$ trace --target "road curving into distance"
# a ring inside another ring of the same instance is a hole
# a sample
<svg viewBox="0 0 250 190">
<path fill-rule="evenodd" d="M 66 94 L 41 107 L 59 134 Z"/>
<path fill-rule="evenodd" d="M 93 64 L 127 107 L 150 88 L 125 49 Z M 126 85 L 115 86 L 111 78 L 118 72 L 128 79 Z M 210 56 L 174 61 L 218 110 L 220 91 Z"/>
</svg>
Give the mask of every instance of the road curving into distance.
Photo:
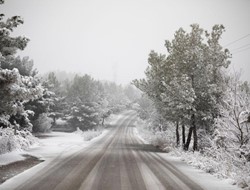
<svg viewBox="0 0 250 190">
<path fill-rule="evenodd" d="M 160 151 L 153 146 L 143 143 L 134 133 L 134 123 L 136 119 L 136 114 L 132 111 L 127 111 L 124 114 L 110 130 L 107 134 L 89 146 L 84 148 L 80 151 L 70 156 L 59 159 L 55 159 L 53 163 L 46 167 L 18 186 L 17 190 L 146 190 L 144 189 L 153 190 L 159 189 L 174 190 L 201 190 L 202 188 L 183 174 L 163 158 L 156 153 Z"/>
</svg>

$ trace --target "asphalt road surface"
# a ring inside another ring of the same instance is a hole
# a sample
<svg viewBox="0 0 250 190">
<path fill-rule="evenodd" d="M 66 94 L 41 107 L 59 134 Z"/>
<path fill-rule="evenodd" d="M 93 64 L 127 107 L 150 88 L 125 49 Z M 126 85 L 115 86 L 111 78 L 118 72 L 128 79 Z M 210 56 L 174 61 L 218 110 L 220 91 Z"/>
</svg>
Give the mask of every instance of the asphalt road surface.
<svg viewBox="0 0 250 190">
<path fill-rule="evenodd" d="M 44 169 L 30 178 L 17 188 L 19 190 L 101 190 L 155 190 L 159 189 L 174 190 L 198 190 L 202 189 L 199 185 L 195 183 L 179 171 L 158 154 L 159 150 L 152 146 L 143 143 L 134 133 L 134 124 L 136 116 L 134 112 L 126 112 L 122 118 L 113 126 L 107 134 L 94 143 L 69 157 L 61 159 L 55 159 L 54 163 Z"/>
</svg>

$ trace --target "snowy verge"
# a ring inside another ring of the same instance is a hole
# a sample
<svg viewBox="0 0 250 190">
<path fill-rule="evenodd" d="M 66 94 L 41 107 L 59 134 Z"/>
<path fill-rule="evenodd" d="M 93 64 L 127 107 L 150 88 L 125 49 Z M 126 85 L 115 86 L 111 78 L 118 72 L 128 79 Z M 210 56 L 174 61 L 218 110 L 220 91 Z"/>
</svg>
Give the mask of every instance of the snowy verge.
<svg viewBox="0 0 250 190">
<path fill-rule="evenodd" d="M 15 151 L 19 151 L 28 149 L 31 145 L 33 145 L 37 143 L 37 138 L 34 137 L 31 133 L 31 132 L 23 130 L 21 131 L 16 131 L 12 128 L 8 128 L 10 127 L 6 128 L 0 128 L 0 156 L 9 152 Z"/>
<path fill-rule="evenodd" d="M 77 129 L 74 133 L 79 135 L 82 136 L 82 137 L 84 141 L 88 141 L 100 135 L 101 135 L 103 130 L 101 129 L 94 130 L 93 128 L 93 130 L 81 131 L 78 127 Z"/>
<path fill-rule="evenodd" d="M 35 174 L 41 172 L 44 168 L 48 167 L 52 167 L 56 164 L 62 161 L 63 159 L 68 158 L 79 151 L 95 142 L 107 134 L 108 130 L 103 130 L 102 134 L 95 138 L 89 141 L 84 141 L 81 135 L 73 133 L 55 132 L 48 133 L 48 134 L 39 140 L 39 145 L 33 147 L 28 150 L 23 152 L 23 153 L 31 155 L 45 161 L 39 164 L 34 166 L 15 176 L 9 179 L 0 185 L 0 190 L 9 190 L 18 188 L 24 181 L 30 178 Z M 15 156 L 17 159 L 19 154 L 13 156 Z"/>
<path fill-rule="evenodd" d="M 243 161 L 236 158 L 238 157 L 232 157 L 224 150 L 217 149 L 212 155 L 213 155 L 213 157 L 209 156 L 206 156 L 203 152 L 203 154 L 197 151 L 196 152 L 188 151 L 183 151 L 182 148 L 175 148 L 169 153 L 170 155 L 180 157 L 181 160 L 196 168 L 200 169 L 206 172 L 207 173 L 211 174 L 217 178 L 222 179 L 227 179 L 231 182 L 230 183 L 235 185 L 236 184 L 240 187 L 245 190 L 250 190 L 250 163 L 248 162 L 241 162 Z"/>
<path fill-rule="evenodd" d="M 231 185 L 234 183 L 233 180 L 229 179 L 220 179 L 200 169 L 196 168 L 187 161 L 189 160 L 184 160 L 182 156 L 180 154 L 178 157 L 172 153 L 166 153 L 156 153 L 174 166 L 176 168 L 198 184 L 205 190 L 240 190 L 240 188 L 235 185 Z M 134 128 L 134 134 L 146 144 L 152 144 L 156 143 L 161 139 L 158 139 L 162 136 L 163 138 L 165 138 L 161 135 L 157 137 L 152 137 L 152 133 L 149 132 L 151 131 L 144 130 L 139 126 L 135 126 L 139 128 Z M 169 151 L 168 147 L 166 150 Z M 157 140 L 157 142 L 154 141 Z"/>
<path fill-rule="evenodd" d="M 15 151 L 14 151 L 0 155 L 0 166 L 2 165 L 6 165 L 14 162 L 19 161 L 26 159 L 24 156 L 21 155 L 25 154 L 24 151 L 17 150 Z"/>
<path fill-rule="evenodd" d="M 35 173 L 39 173 L 46 167 L 53 167 L 53 165 L 59 162 L 63 159 L 72 155 L 76 153 L 82 149 L 94 143 L 102 138 L 108 133 L 109 129 L 103 129 L 101 134 L 92 139 L 88 141 L 84 141 L 82 135 L 77 133 L 53 132 L 42 135 L 39 140 L 39 144 L 33 146 L 28 150 L 24 151 L 19 154 L 28 154 L 39 158 L 45 161 L 33 167 L 28 169 L 20 174 L 9 179 L 7 181 L 0 185 L 0 190 L 9 190 L 17 188 L 26 180 L 32 177 Z M 112 125 L 116 124 L 116 122 L 123 116 L 123 113 L 118 114 L 114 115 L 108 120 L 107 124 Z M 20 155 L 16 154 L 12 157 L 12 161 L 20 159 Z"/>
<path fill-rule="evenodd" d="M 198 184 L 205 190 L 240 190 L 240 188 L 235 185 L 232 185 L 232 180 L 228 179 L 220 179 L 202 170 L 192 167 L 185 162 L 179 157 L 175 157 L 168 153 L 156 153 L 159 155 L 167 161 L 171 163 L 171 165 L 172 165 L 179 170 L 184 174 L 190 178 L 192 180 Z"/>
<path fill-rule="evenodd" d="M 52 133 L 44 133 L 44 134 L 40 136 L 40 140 L 39 138 L 37 143 L 26 150 L 18 150 L 10 152 L 0 155 L 0 165 L 7 165 L 7 164 L 26 159 L 22 155 L 28 154 L 39 158 L 43 160 L 45 160 L 53 158 L 61 154 L 69 149 L 75 150 L 78 149 L 82 148 L 90 144 L 90 142 L 86 142 L 83 137 L 82 134 L 74 133 L 54 132 L 50 132 Z M 105 134 L 107 130 L 105 130 L 101 132 L 98 135 Z"/>
<path fill-rule="evenodd" d="M 23 155 L 28 154 L 39 158 L 43 160 L 50 159 L 55 157 L 61 154 L 69 149 L 76 150 L 84 147 L 89 145 L 94 140 L 107 133 L 107 128 L 100 128 L 96 130 L 83 131 L 79 130 L 71 133 L 59 132 L 42 133 L 39 135 L 39 139 L 34 137 L 31 135 L 27 137 L 21 142 L 26 142 L 28 138 L 32 139 L 33 144 L 27 142 L 24 150 L 18 147 L 22 145 L 15 146 L 18 148 L 13 148 L 11 152 L 7 152 L 3 154 L 0 154 L 0 165 L 6 165 L 18 161 L 26 159 Z M 109 126 L 114 124 L 124 115 L 120 114 L 113 114 L 108 118 L 107 118 L 105 122 L 105 126 Z M 6 134 L 11 132 L 11 136 L 7 139 L 13 139 L 14 135 L 12 131 L 8 129 Z M 7 145 L 7 140 L 3 139 L 5 143 Z M 14 141 L 20 142 L 20 139 Z"/>
</svg>

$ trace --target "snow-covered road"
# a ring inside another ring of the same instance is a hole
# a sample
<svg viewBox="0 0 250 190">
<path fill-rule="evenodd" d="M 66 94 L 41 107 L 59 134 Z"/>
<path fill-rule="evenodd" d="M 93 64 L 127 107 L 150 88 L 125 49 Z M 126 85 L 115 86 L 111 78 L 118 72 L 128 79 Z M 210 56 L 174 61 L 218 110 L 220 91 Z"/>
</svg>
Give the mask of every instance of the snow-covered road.
<svg viewBox="0 0 250 190">
<path fill-rule="evenodd" d="M 211 177 L 206 182 L 203 178 L 209 175 L 196 170 L 189 171 L 183 165 L 181 161 L 171 160 L 163 153 L 154 147 L 143 142 L 136 134 L 134 124 L 136 118 L 135 113 L 130 111 L 125 113 L 108 132 L 99 137 L 87 145 L 85 144 L 83 148 L 78 148 L 81 146 L 70 146 L 61 154 L 54 159 L 45 162 L 7 181 L 0 186 L 0 189 L 9 190 L 17 189 L 22 190 L 67 190 L 88 189 L 95 190 L 99 189 L 108 190 L 117 190 L 121 189 L 134 190 L 146 189 L 189 190 L 197 190 L 201 189 L 214 190 L 214 188 L 222 190 L 232 190 L 237 188 L 228 184 L 219 185 L 220 183 Z M 217 182 L 219 186 L 210 186 L 207 184 Z M 199 176 L 202 178 L 200 181 Z"/>
</svg>

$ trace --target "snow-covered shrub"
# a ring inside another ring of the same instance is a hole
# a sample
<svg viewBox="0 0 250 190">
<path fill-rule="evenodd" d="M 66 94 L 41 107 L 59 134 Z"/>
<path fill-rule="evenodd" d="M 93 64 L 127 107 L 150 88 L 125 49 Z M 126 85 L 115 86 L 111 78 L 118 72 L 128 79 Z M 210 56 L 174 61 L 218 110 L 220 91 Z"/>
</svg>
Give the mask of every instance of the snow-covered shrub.
<svg viewBox="0 0 250 190">
<path fill-rule="evenodd" d="M 240 156 L 241 149 L 228 149 L 222 148 L 224 147 L 219 148 L 211 144 L 212 146 L 203 150 L 201 154 L 201 152 L 184 151 L 181 149 L 173 149 L 170 155 L 181 157 L 181 159 L 189 164 L 206 172 L 214 175 L 219 178 L 230 178 L 242 188 L 250 188 L 250 162 L 246 160 L 245 156 Z"/>
<path fill-rule="evenodd" d="M 141 137 L 147 141 L 155 146 L 167 149 L 167 146 L 169 150 L 170 148 L 175 146 L 175 141 L 173 132 L 169 129 L 171 128 L 166 128 L 163 130 L 155 130 L 155 128 L 154 123 L 150 122 L 147 122 L 138 118 L 136 122 L 135 121 L 135 126 L 136 126 L 139 133 Z"/>
<path fill-rule="evenodd" d="M 36 138 L 27 130 L 20 131 L 16 131 L 16 135 L 13 128 L 0 128 L 0 154 L 2 154 L 13 151 L 14 150 L 23 150 L 27 149 L 33 144 L 37 142 L 37 138 Z"/>
<path fill-rule="evenodd" d="M 38 132 L 48 132 L 50 129 L 52 125 L 53 120 L 46 115 L 48 114 L 42 113 L 44 114 L 40 114 L 38 118 L 34 123 L 35 131 Z"/>
<path fill-rule="evenodd" d="M 162 148 L 167 148 L 168 146 L 168 148 L 176 146 L 175 145 L 175 140 L 173 136 L 172 132 L 171 132 L 168 130 L 164 131 L 159 131 L 155 133 L 151 140 L 153 145 L 158 146 Z"/>
<path fill-rule="evenodd" d="M 74 133 L 81 135 L 83 137 L 84 141 L 89 141 L 94 138 L 102 134 L 102 130 L 100 129 L 96 130 L 92 129 L 92 130 L 83 131 L 78 128 L 77 129 Z"/>
</svg>

